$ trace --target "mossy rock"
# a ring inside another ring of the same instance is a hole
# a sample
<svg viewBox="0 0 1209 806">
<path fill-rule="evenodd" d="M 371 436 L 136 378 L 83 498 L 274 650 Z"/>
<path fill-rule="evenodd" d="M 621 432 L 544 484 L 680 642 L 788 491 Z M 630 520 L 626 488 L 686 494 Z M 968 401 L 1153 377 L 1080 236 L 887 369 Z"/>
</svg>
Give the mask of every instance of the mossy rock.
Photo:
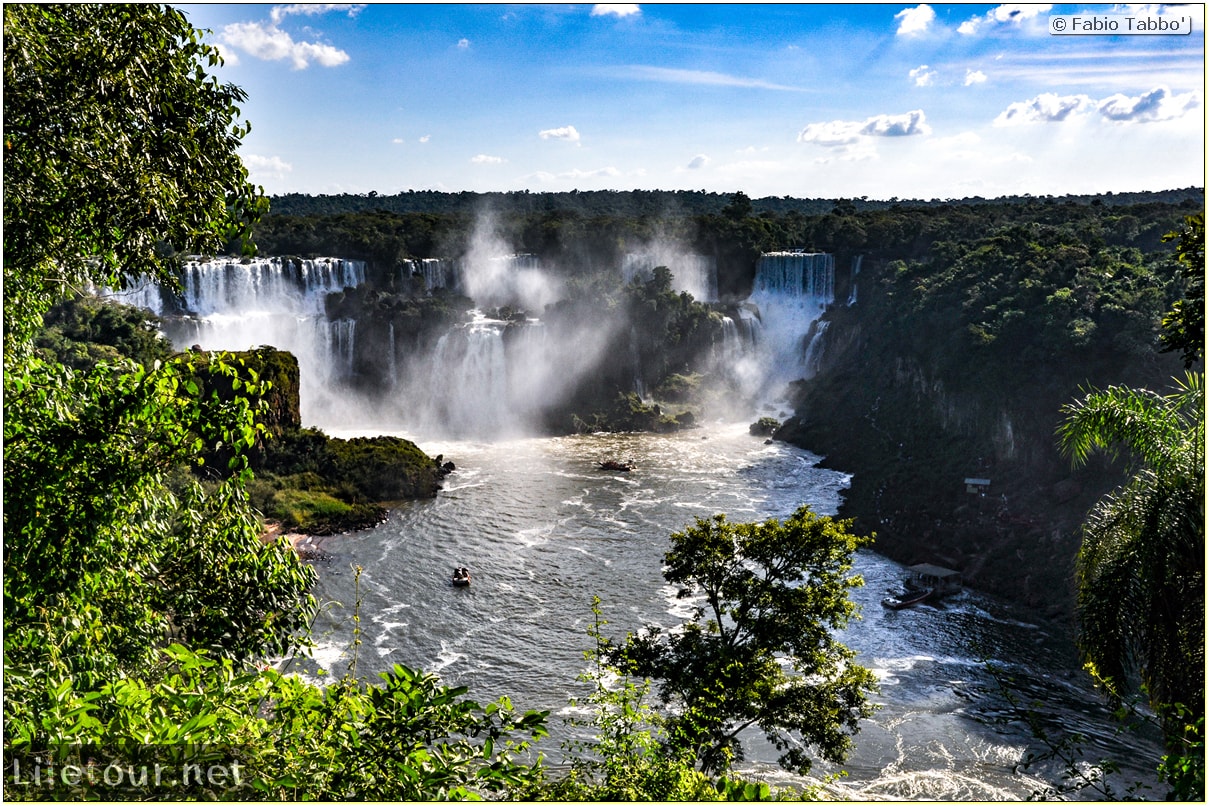
<svg viewBox="0 0 1209 806">
<path fill-rule="evenodd" d="M 331 439 L 328 447 L 331 452 L 336 479 L 352 484 L 360 494 L 373 501 L 391 501 L 434 496 L 439 488 L 443 471 L 437 462 L 422 451 L 411 441 L 397 437 L 382 436 L 373 438 Z"/>
</svg>

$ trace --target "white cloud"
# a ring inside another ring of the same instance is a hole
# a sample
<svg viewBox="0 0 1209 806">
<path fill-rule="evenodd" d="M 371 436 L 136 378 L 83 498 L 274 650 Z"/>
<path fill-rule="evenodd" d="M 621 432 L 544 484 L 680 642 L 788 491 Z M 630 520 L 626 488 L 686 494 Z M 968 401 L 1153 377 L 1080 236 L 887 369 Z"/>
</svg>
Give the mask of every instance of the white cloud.
<svg viewBox="0 0 1209 806">
<path fill-rule="evenodd" d="M 714 72 L 638 65 L 634 65 L 627 68 L 628 75 L 635 78 L 683 84 L 744 87 L 801 92 L 803 88 L 777 84 L 758 79 L 751 79 Z"/>
<path fill-rule="evenodd" d="M 313 61 L 327 67 L 337 66 L 349 61 L 349 55 L 344 51 L 327 44 L 307 42 L 295 42 L 290 34 L 277 28 L 275 24 L 259 22 L 227 24 L 220 35 L 220 44 L 263 60 L 274 61 L 289 59 L 296 70 L 305 69 Z"/>
<path fill-rule="evenodd" d="M 1059 96 L 1053 93 L 1044 93 L 1029 100 L 1010 104 L 993 122 L 998 126 L 1037 123 L 1062 122 L 1084 112 L 1096 111 L 1104 120 L 1121 123 L 1143 123 L 1178 119 L 1201 104 L 1195 93 L 1173 94 L 1166 86 L 1159 86 L 1138 96 L 1128 96 L 1120 92 L 1098 101 L 1084 95 Z"/>
<path fill-rule="evenodd" d="M 549 182 L 557 180 L 576 180 L 602 178 L 610 178 L 620 176 L 621 172 L 615 167 L 610 166 L 599 169 L 587 170 L 575 169 L 557 174 L 544 171 L 539 171 L 529 175 L 525 179 L 531 179 L 541 182 Z"/>
<path fill-rule="evenodd" d="M 710 163 L 710 159 L 707 155 L 699 154 L 692 158 L 686 167 L 691 170 L 695 170 L 703 168 Z"/>
<path fill-rule="evenodd" d="M 483 154 L 479 154 L 473 157 L 472 157 L 470 161 L 475 164 L 500 164 L 506 161 L 505 158 Z"/>
<path fill-rule="evenodd" d="M 923 110 L 914 110 L 901 115 L 880 115 L 872 117 L 866 120 L 860 131 L 861 135 L 880 136 L 905 136 L 926 135 L 931 133 L 931 128 L 925 121 L 925 115 Z"/>
<path fill-rule="evenodd" d="M 1052 9 L 1052 4 L 1001 4 L 987 13 L 988 18 L 999 23 L 1011 23 L 1016 24 L 1048 12 Z"/>
<path fill-rule="evenodd" d="M 430 141 L 431 135 L 427 135 L 420 136 L 419 141 L 421 143 L 427 143 Z"/>
<path fill-rule="evenodd" d="M 1060 122 L 1094 105 L 1094 101 L 1085 95 L 1060 96 L 1054 93 L 1043 93 L 1027 101 L 1011 103 L 993 122 L 997 126 L 1045 122 Z"/>
<path fill-rule="evenodd" d="M 575 169 L 571 171 L 558 174 L 559 178 L 570 179 L 615 177 L 620 175 L 620 171 L 614 167 L 609 166 L 603 168 L 586 171 Z"/>
<path fill-rule="evenodd" d="M 901 20 L 896 33 L 900 35 L 907 35 L 925 32 L 936 16 L 932 8 L 926 4 L 921 4 L 913 8 L 905 9 L 896 14 L 894 19 Z"/>
<path fill-rule="evenodd" d="M 973 35 L 986 26 L 1020 25 L 1052 10 L 1052 4 L 1003 4 L 992 9 L 984 15 L 972 17 L 958 27 L 958 32 L 964 35 Z"/>
<path fill-rule="evenodd" d="M 868 118 L 864 121 L 834 121 L 827 123 L 815 123 L 807 125 L 798 135 L 798 142 L 807 142 L 826 147 L 838 147 L 851 146 L 866 142 L 867 137 L 889 137 L 927 135 L 931 133 L 931 128 L 926 122 L 923 110 L 915 110 L 901 115 L 878 115 Z"/>
<path fill-rule="evenodd" d="M 243 155 L 243 161 L 252 181 L 260 181 L 272 179 L 284 179 L 286 174 L 292 172 L 292 165 L 286 162 L 277 156 L 268 157 L 254 154 Z"/>
<path fill-rule="evenodd" d="M 364 8 L 366 4 L 291 4 L 274 6 L 269 14 L 274 24 L 278 24 L 288 15 L 302 15 L 311 16 L 336 11 L 347 11 L 350 17 L 354 17 Z"/>
<path fill-rule="evenodd" d="M 470 41 L 466 38 L 461 38 L 457 43 L 457 48 L 463 50 L 469 49 L 470 45 Z"/>
<path fill-rule="evenodd" d="M 1149 122 L 1169 120 L 1181 117 L 1187 112 L 1199 105 L 1196 97 L 1192 92 L 1173 96 L 1166 86 L 1160 86 L 1135 98 L 1118 93 L 1100 101 L 1097 106 L 1097 111 L 1104 117 L 1117 122 Z"/>
<path fill-rule="evenodd" d="M 928 65 L 923 65 L 909 71 L 909 77 L 914 81 L 915 85 L 921 87 L 931 85 L 937 74 L 935 71 L 930 71 Z"/>
<path fill-rule="evenodd" d="M 237 52 L 230 46 L 220 40 L 215 40 L 213 44 L 218 51 L 226 66 L 236 66 L 240 64 L 240 60 Z"/>
<path fill-rule="evenodd" d="M 393 144 L 402 144 L 405 142 L 403 138 L 393 138 L 392 141 Z"/>
<path fill-rule="evenodd" d="M 592 9 L 590 16 L 605 16 L 612 15 L 621 18 L 640 14 L 641 10 L 639 4 L 595 4 Z"/>
<path fill-rule="evenodd" d="M 964 85 L 969 86 L 986 82 L 987 76 L 982 71 L 976 70 L 967 70 Z"/>
<path fill-rule="evenodd" d="M 827 147 L 833 147 L 853 144 L 861 141 L 861 122 L 836 121 L 825 123 L 813 123 L 806 126 L 799 134 L 797 138 L 799 142 L 808 142 Z"/>
<path fill-rule="evenodd" d="M 539 131 L 538 135 L 542 139 L 552 139 L 570 142 L 579 143 L 580 135 L 574 126 L 569 125 L 567 126 Z"/>
</svg>

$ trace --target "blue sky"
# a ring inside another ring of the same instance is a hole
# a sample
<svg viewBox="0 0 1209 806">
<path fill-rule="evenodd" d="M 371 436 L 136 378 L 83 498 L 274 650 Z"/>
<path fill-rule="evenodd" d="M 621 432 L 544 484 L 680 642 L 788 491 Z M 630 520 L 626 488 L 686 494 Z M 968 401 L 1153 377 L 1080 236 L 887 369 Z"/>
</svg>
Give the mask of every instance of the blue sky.
<svg viewBox="0 0 1209 806">
<path fill-rule="evenodd" d="M 449 191 L 695 189 L 760 196 L 922 198 L 1155 190 L 1205 184 L 1204 6 L 844 4 L 608 5 L 180 5 L 227 57 L 218 75 L 249 92 L 243 115 L 253 126 L 242 150 L 253 179 L 271 193 L 360 193 L 432 189 Z M 1190 36 L 1054 36 L 1050 18 L 1057 15 L 1190 18 Z"/>
</svg>

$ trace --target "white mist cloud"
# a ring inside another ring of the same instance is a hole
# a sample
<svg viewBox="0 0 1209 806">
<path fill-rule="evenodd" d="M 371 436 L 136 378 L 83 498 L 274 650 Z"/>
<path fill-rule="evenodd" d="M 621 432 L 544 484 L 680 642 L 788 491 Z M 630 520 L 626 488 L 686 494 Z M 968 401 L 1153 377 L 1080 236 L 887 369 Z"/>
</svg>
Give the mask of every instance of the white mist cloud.
<svg viewBox="0 0 1209 806">
<path fill-rule="evenodd" d="M 879 115 L 867 119 L 861 130 L 861 134 L 873 136 L 905 136 L 926 135 L 931 133 L 931 128 L 926 122 L 923 110 L 914 110 L 901 115 Z"/>
<path fill-rule="evenodd" d="M 421 143 L 428 143 L 432 136 L 427 134 L 420 137 L 418 141 Z"/>
<path fill-rule="evenodd" d="M 1151 122 L 1169 120 L 1180 117 L 1200 105 L 1194 93 L 1188 93 L 1173 95 L 1166 86 L 1160 86 L 1140 96 L 1131 97 L 1118 93 L 1101 100 L 1097 106 L 1097 111 L 1104 117 L 1116 122 Z"/>
<path fill-rule="evenodd" d="M 470 41 L 466 38 L 460 38 L 457 43 L 457 48 L 461 50 L 465 50 L 469 49 L 470 45 Z"/>
<path fill-rule="evenodd" d="M 219 44 L 266 61 L 290 60 L 294 70 L 306 69 L 312 61 L 326 67 L 334 67 L 348 62 L 350 58 L 346 52 L 330 45 L 314 42 L 296 42 L 289 33 L 280 29 L 274 23 L 254 22 L 226 24 L 219 38 Z"/>
<path fill-rule="evenodd" d="M 958 33 L 965 35 L 973 35 L 988 27 L 998 27 L 1006 25 L 1020 25 L 1050 11 L 1053 7 L 1052 4 L 1003 4 L 992 9 L 981 16 L 975 16 L 964 22 L 958 28 Z"/>
<path fill-rule="evenodd" d="M 641 10 L 639 4 L 595 4 L 592 9 L 590 16 L 615 16 L 621 18 L 640 14 Z"/>
<path fill-rule="evenodd" d="M 964 86 L 969 86 L 986 82 L 987 77 L 983 72 L 976 70 L 967 70 L 964 82 Z"/>
<path fill-rule="evenodd" d="M 804 92 L 803 88 L 778 84 L 761 80 L 729 75 L 717 72 L 669 68 L 641 65 L 628 66 L 622 76 L 670 83 L 696 85 L 742 87 L 798 92 Z"/>
<path fill-rule="evenodd" d="M 601 178 L 616 177 L 621 175 L 619 170 L 612 166 L 607 166 L 602 168 L 591 170 L 584 170 L 576 169 L 558 174 L 558 178 L 567 179 L 594 178 Z"/>
<path fill-rule="evenodd" d="M 927 4 L 922 4 L 916 7 L 902 10 L 893 17 L 900 22 L 896 35 L 908 35 L 924 33 L 936 17 L 934 10 Z"/>
<path fill-rule="evenodd" d="M 539 131 L 538 135 L 542 139 L 551 139 L 564 141 L 578 143 L 580 139 L 580 135 L 574 126 L 569 125 L 567 126 Z"/>
<path fill-rule="evenodd" d="M 252 181 L 263 181 L 268 179 L 279 180 L 284 179 L 286 174 L 292 172 L 292 165 L 286 162 L 277 156 L 264 156 L 252 154 L 242 156 L 243 161 Z"/>
<path fill-rule="evenodd" d="M 470 162 L 474 164 L 500 164 L 505 162 L 506 160 L 502 157 L 483 154 L 479 154 L 471 158 Z"/>
<path fill-rule="evenodd" d="M 366 4 L 294 4 L 274 6 L 269 14 L 274 24 L 280 24 L 285 17 L 291 15 L 300 15 L 311 16 L 338 11 L 347 11 L 349 17 L 354 17 L 364 8 Z"/>
<path fill-rule="evenodd" d="M 1098 102 L 1084 94 L 1060 96 L 1054 93 L 1043 93 L 1031 99 L 1010 104 L 994 121 L 995 126 L 1062 122 L 1082 113 L 1094 110 L 1105 120 L 1121 123 L 1140 123 L 1172 120 L 1183 116 L 1199 106 L 1199 100 L 1194 93 L 1173 94 L 1166 86 L 1160 86 L 1138 96 L 1127 96 L 1119 92 Z"/>
<path fill-rule="evenodd" d="M 1078 95 L 1060 96 L 1054 93 L 1043 93 L 1027 101 L 1011 103 L 994 121 L 994 125 L 999 126 L 1046 122 L 1058 122 L 1063 121 L 1093 105 L 1094 101 L 1086 95 Z"/>
<path fill-rule="evenodd" d="M 837 121 L 825 123 L 815 123 L 809 124 L 798 134 L 798 142 L 807 142 L 822 146 L 833 147 L 853 144 L 861 141 L 861 122 Z"/>
<path fill-rule="evenodd" d="M 703 168 L 710 163 L 710 159 L 707 155 L 699 154 L 692 158 L 686 167 L 690 170 L 695 170 Z"/>
<path fill-rule="evenodd" d="M 612 178 L 623 175 L 620 170 L 612 166 L 607 166 L 602 168 L 589 170 L 574 169 L 556 174 L 546 171 L 538 171 L 527 175 L 523 179 L 546 183 L 561 180 L 572 180 Z"/>
<path fill-rule="evenodd" d="M 923 65 L 909 71 L 909 77 L 914 81 L 915 85 L 921 87 L 931 85 L 937 74 L 935 71 L 929 69 L 928 65 Z"/>
<path fill-rule="evenodd" d="M 886 114 L 873 116 L 863 121 L 837 121 L 809 124 L 798 135 L 798 141 L 828 147 L 850 146 L 863 142 L 866 137 L 891 137 L 925 135 L 931 134 L 931 127 L 927 124 L 923 110 L 914 110 L 900 115 L 892 115 Z"/>
</svg>

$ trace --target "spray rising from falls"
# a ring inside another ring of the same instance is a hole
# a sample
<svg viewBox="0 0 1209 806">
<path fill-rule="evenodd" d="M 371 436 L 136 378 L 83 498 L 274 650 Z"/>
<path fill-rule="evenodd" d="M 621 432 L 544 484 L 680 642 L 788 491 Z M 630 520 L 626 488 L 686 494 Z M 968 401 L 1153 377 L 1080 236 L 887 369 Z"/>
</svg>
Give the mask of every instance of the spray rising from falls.
<svg viewBox="0 0 1209 806">
<path fill-rule="evenodd" d="M 715 258 L 687 252 L 675 246 L 657 242 L 625 255 L 622 264 L 622 280 L 627 283 L 636 279 L 649 280 L 655 267 L 665 266 L 672 272 L 674 289 L 678 292 L 687 292 L 700 302 L 712 302 L 718 300 L 717 270 Z"/>
</svg>

